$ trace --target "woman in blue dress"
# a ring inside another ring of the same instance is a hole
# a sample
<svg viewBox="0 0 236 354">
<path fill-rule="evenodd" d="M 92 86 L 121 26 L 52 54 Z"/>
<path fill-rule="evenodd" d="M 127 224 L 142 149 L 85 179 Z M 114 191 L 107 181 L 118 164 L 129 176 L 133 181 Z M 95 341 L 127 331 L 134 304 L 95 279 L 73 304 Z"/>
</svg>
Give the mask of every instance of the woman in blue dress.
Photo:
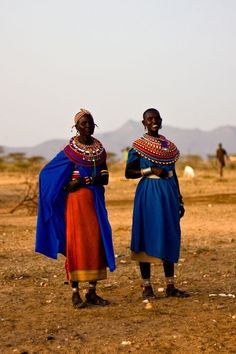
<svg viewBox="0 0 236 354">
<path fill-rule="evenodd" d="M 157 263 L 161 258 L 166 279 L 166 295 L 177 297 L 189 297 L 188 293 L 176 288 L 174 284 L 174 263 L 178 262 L 180 250 L 180 238 L 181 234 L 180 225 L 180 219 L 184 214 L 184 209 L 183 200 L 180 192 L 178 180 L 175 170 L 175 163 L 179 157 L 179 152 L 176 146 L 159 133 L 162 123 L 162 119 L 159 112 L 153 108 L 149 108 L 143 114 L 143 118 L 142 122 L 147 132 L 144 136 L 136 140 L 129 151 L 125 175 L 130 179 L 141 178 L 136 190 L 134 202 L 131 247 L 131 259 L 139 262 L 141 276 L 144 283 L 143 298 L 151 298 L 155 297 L 150 281 L 151 273 L 151 263 Z"/>
</svg>

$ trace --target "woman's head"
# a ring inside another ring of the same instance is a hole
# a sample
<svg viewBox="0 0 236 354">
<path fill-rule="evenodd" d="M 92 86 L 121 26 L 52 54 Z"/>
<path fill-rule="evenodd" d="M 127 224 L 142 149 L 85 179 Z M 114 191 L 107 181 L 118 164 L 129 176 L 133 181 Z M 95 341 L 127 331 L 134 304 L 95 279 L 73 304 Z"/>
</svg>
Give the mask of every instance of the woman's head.
<svg viewBox="0 0 236 354">
<path fill-rule="evenodd" d="M 93 119 L 92 114 L 88 110 L 81 108 L 79 112 L 74 116 L 74 119 L 75 127 L 77 123 L 82 117 L 87 116 L 91 116 Z"/>
<path fill-rule="evenodd" d="M 154 108 L 148 108 L 143 114 L 143 118 L 142 122 L 145 128 L 146 129 L 148 130 L 148 134 L 153 136 L 158 135 L 159 128 L 160 130 L 162 126 L 162 119 L 158 110 Z"/>
<path fill-rule="evenodd" d="M 93 135 L 95 127 L 95 125 L 94 120 L 92 115 L 88 110 L 84 109 L 81 108 L 79 112 L 75 115 L 74 119 L 75 125 L 76 130 L 78 131 L 80 135 L 85 136 L 89 136 Z"/>
</svg>

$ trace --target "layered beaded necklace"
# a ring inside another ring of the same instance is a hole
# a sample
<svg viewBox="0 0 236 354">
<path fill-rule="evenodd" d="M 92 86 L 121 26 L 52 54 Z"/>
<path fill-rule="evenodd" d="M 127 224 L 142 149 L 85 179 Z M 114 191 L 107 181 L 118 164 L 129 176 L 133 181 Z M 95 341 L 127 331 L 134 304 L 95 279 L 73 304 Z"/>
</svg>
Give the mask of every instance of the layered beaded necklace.
<svg viewBox="0 0 236 354">
<path fill-rule="evenodd" d="M 70 139 L 70 147 L 75 151 L 80 154 L 83 160 L 88 161 L 95 161 L 99 160 L 104 152 L 104 148 L 101 143 L 101 142 L 94 138 L 93 139 L 92 137 L 93 141 L 91 145 L 86 145 L 79 142 L 78 137 L 79 136 L 75 136 Z"/>
<path fill-rule="evenodd" d="M 80 143 L 77 136 L 71 138 L 68 145 L 64 148 L 64 152 L 67 157 L 74 163 L 83 166 L 93 167 L 95 169 L 96 166 L 100 165 L 106 161 L 106 152 L 100 141 L 94 138 L 92 138 L 93 140 L 91 145 L 88 145 Z"/>
<path fill-rule="evenodd" d="M 134 142 L 132 147 L 138 154 L 147 159 L 155 163 L 162 164 L 169 164 L 174 163 L 178 160 L 179 156 L 179 151 L 175 145 L 175 144 L 165 138 L 164 136 L 160 135 L 158 137 L 154 137 L 144 133 L 144 136 Z"/>
</svg>

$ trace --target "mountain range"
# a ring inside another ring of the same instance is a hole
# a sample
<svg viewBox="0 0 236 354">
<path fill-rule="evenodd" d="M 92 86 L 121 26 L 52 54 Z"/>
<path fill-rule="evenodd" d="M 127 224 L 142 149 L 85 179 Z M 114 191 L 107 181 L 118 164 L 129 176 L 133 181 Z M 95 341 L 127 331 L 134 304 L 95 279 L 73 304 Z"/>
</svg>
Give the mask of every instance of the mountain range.
<svg viewBox="0 0 236 354">
<path fill-rule="evenodd" d="M 161 129 L 160 133 L 176 144 L 182 155 L 198 155 L 205 158 L 209 155 L 215 154 L 216 149 L 219 143 L 222 143 L 228 154 L 232 154 L 236 153 L 236 127 L 232 126 L 223 126 L 209 131 L 205 131 L 198 129 L 187 129 L 165 126 Z M 113 152 L 119 157 L 121 157 L 121 150 L 133 144 L 131 143 L 145 132 L 141 123 L 133 120 L 129 120 L 118 129 L 100 134 L 95 134 L 95 137 L 102 142 L 108 152 Z M 67 141 L 64 139 L 53 139 L 31 147 L 13 147 L 3 146 L 4 155 L 13 152 L 24 152 L 27 157 L 36 156 L 42 156 L 48 160 L 50 159 L 66 145 Z"/>
</svg>

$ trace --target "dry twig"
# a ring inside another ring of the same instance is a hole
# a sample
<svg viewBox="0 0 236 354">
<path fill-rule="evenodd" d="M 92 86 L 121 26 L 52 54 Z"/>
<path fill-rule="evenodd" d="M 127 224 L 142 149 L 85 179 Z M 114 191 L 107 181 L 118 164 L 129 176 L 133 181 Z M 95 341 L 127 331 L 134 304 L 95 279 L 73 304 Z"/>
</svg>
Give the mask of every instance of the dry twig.
<svg viewBox="0 0 236 354">
<path fill-rule="evenodd" d="M 14 213 L 16 211 L 20 209 L 26 209 L 28 214 L 32 215 L 36 214 L 38 206 L 38 182 L 34 182 L 34 179 L 26 178 L 25 184 L 26 186 L 25 192 L 23 197 L 19 203 L 10 210 L 10 213 Z"/>
</svg>

